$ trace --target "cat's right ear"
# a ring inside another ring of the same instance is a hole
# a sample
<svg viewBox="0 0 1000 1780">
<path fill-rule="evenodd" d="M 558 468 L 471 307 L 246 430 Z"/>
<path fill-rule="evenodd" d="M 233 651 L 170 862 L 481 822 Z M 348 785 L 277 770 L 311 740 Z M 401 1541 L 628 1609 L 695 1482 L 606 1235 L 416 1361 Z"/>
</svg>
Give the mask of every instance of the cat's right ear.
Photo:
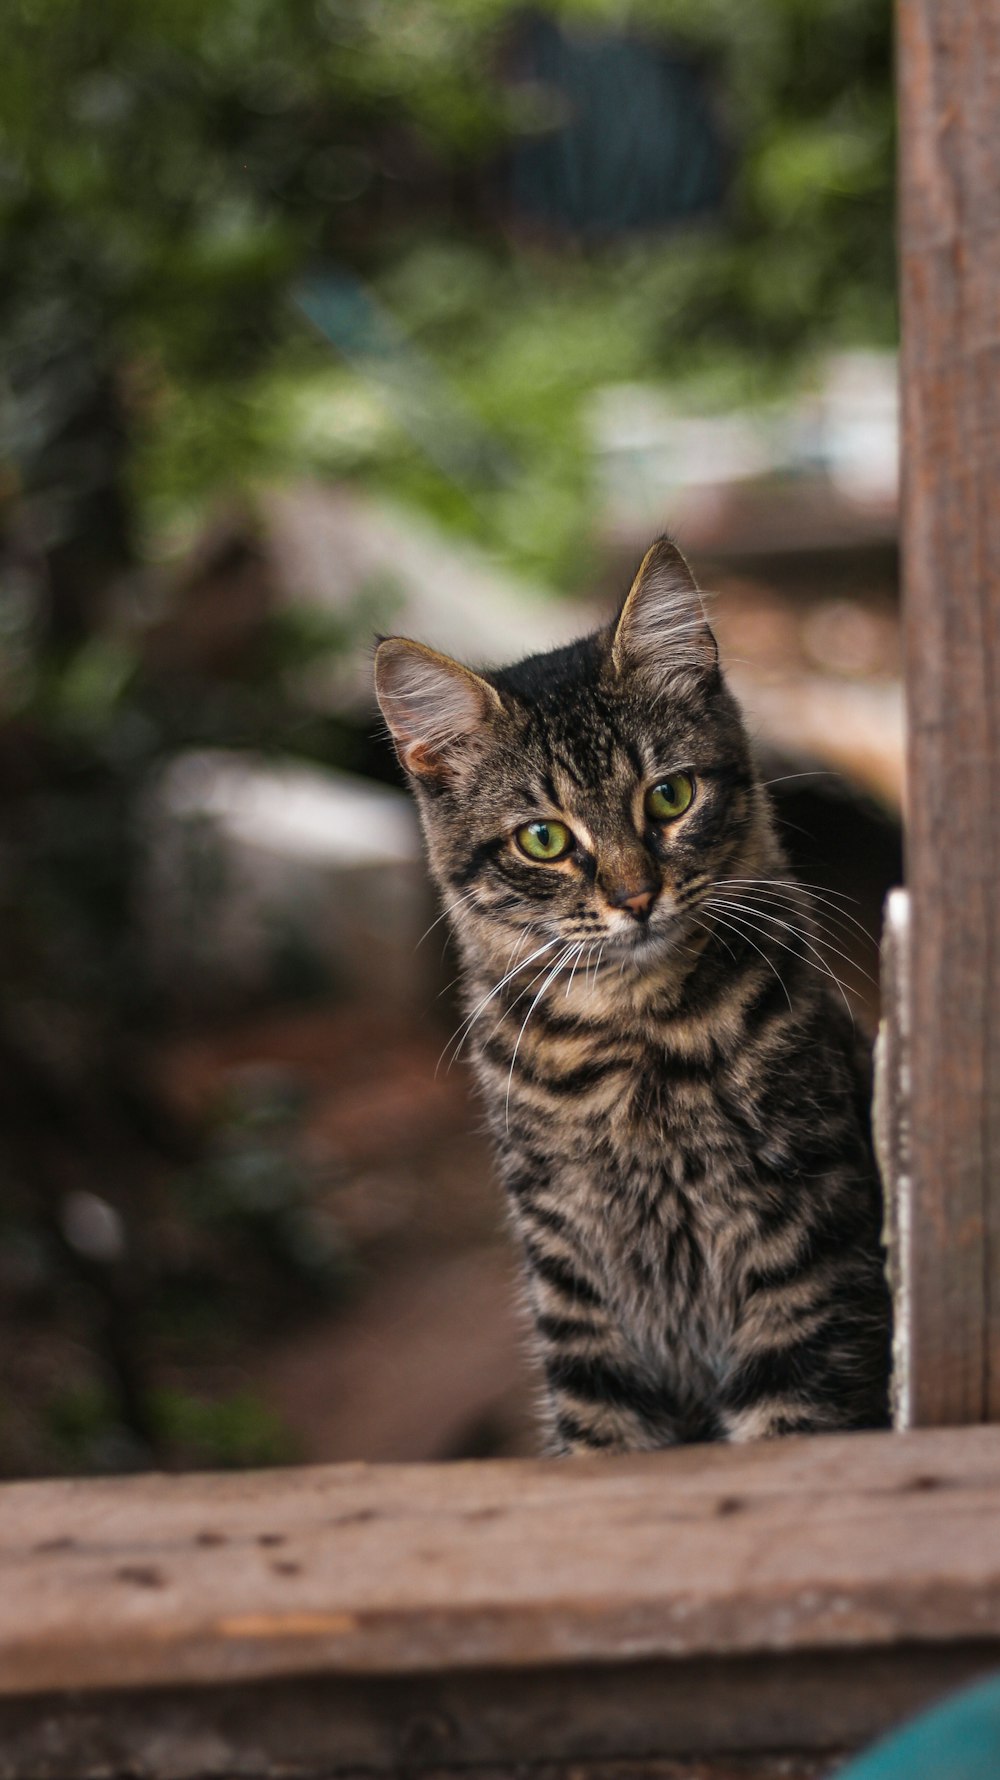
<svg viewBox="0 0 1000 1780">
<path fill-rule="evenodd" d="M 718 650 L 695 578 L 682 553 L 670 537 L 662 536 L 651 546 L 641 564 L 617 622 L 612 643 L 612 659 L 619 672 L 630 666 L 658 685 L 685 669 L 701 672 L 717 668 Z"/>
<path fill-rule="evenodd" d="M 458 769 L 478 737 L 503 708 L 495 689 L 473 672 L 448 657 L 408 639 L 390 637 L 379 642 L 375 658 L 375 692 L 404 769 L 421 780 L 445 781 Z"/>
</svg>

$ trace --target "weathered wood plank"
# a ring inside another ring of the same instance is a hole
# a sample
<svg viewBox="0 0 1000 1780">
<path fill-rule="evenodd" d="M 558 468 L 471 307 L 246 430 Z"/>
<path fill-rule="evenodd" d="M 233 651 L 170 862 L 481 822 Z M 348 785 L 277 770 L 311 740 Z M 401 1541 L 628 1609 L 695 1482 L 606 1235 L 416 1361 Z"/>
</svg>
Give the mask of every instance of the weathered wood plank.
<svg viewBox="0 0 1000 1780">
<path fill-rule="evenodd" d="M 391 1468 L 353 1466 L 239 1475 L 152 1477 L 7 1486 L 0 1502 L 0 1693 L 253 1681 L 289 1675 L 413 1675 L 480 1669 L 885 1646 L 1000 1637 L 1000 1427 L 802 1439 L 746 1447 L 704 1447 L 618 1460 Z"/>
<path fill-rule="evenodd" d="M 903 516 L 906 671 L 909 719 L 907 875 L 911 893 L 912 1080 L 911 1084 L 913 1237 L 907 1371 L 911 1421 L 926 1425 L 1000 1419 L 1000 499 L 1000 34 L 997 0 L 901 0 L 898 7 L 901 120 L 901 283 L 903 334 Z"/>
</svg>

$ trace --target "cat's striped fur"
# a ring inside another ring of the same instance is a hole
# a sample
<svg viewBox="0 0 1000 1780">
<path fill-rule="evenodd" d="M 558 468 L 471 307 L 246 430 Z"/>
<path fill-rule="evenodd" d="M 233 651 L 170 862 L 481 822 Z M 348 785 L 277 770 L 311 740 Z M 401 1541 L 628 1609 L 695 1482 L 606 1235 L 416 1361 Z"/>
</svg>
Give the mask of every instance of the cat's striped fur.
<svg viewBox="0 0 1000 1780">
<path fill-rule="evenodd" d="M 737 706 L 724 681 L 697 591 L 679 551 L 665 538 L 650 550 L 616 625 L 571 646 L 500 671 L 476 674 L 419 645 L 388 638 L 377 656 L 378 697 L 419 800 L 431 863 L 462 953 L 467 1018 L 461 1039 L 473 1054 L 522 1251 L 547 1399 L 551 1451 L 647 1449 L 697 1439 L 744 1440 L 788 1431 L 871 1426 L 886 1420 L 890 1314 L 880 1241 L 880 1197 L 868 1125 L 868 1055 L 819 959 L 813 903 L 786 868 Z M 570 829 L 573 850 L 553 864 L 525 858 L 513 836 L 539 819 Z M 695 785 L 690 808 L 663 824 L 644 813 L 649 786 L 680 772 Z"/>
</svg>

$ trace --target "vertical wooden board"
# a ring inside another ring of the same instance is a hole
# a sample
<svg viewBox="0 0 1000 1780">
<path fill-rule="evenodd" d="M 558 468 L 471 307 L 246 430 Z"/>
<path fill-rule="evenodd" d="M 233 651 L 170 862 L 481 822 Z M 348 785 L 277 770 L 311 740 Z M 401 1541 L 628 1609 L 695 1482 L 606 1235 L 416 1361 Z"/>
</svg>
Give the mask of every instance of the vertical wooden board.
<svg viewBox="0 0 1000 1780">
<path fill-rule="evenodd" d="M 905 637 L 909 721 L 907 871 L 911 897 L 912 1079 L 912 1211 L 908 1373 L 909 1419 L 918 1426 L 1000 1418 L 1000 0 L 898 0 L 901 113 L 901 244 Z"/>
</svg>

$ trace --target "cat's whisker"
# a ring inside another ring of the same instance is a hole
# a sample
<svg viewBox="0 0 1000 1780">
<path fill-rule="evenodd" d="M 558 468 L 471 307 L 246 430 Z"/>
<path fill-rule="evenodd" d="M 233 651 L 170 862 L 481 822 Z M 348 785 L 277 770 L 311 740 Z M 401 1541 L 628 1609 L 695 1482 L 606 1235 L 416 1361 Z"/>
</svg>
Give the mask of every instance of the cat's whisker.
<svg viewBox="0 0 1000 1780">
<path fill-rule="evenodd" d="M 772 960 L 752 938 L 733 922 L 732 918 L 724 916 L 717 910 L 712 909 L 712 917 L 714 922 L 724 927 L 757 951 L 776 977 L 785 995 L 790 1012 L 794 1013 L 790 992 L 780 972 Z M 707 903 L 702 906 L 708 907 Z"/>
<path fill-rule="evenodd" d="M 548 960 L 533 975 L 527 984 L 505 1009 L 500 1019 L 487 1035 L 486 1044 L 500 1031 L 505 1020 L 531 990 L 540 977 L 551 967 L 552 960 Z M 582 944 L 579 949 L 582 950 Z"/>
<path fill-rule="evenodd" d="M 446 1045 L 438 1060 L 435 1073 L 450 1050 L 457 1044 L 451 1062 L 456 1061 L 468 1032 L 487 1005 L 499 994 L 510 980 L 534 961 L 560 942 L 552 938 L 525 959 L 520 961 L 504 974 L 496 985 L 481 1000 L 466 1018 Z"/>
<path fill-rule="evenodd" d="M 749 888 L 755 887 L 779 890 L 783 892 L 798 890 L 808 892 L 808 901 L 824 903 L 844 920 L 854 925 L 867 941 L 873 945 L 877 943 L 867 928 L 848 910 L 839 908 L 838 899 L 857 903 L 857 899 L 849 896 L 845 893 L 833 891 L 828 887 L 805 883 L 795 879 L 747 879 L 730 878 L 717 880 L 717 887 Z"/>
<path fill-rule="evenodd" d="M 706 906 L 718 906 L 734 911 L 750 921 L 765 921 L 794 935 L 803 946 L 810 947 L 813 953 L 817 953 L 817 942 L 803 924 L 786 918 L 790 911 L 784 907 L 781 915 L 770 913 L 767 907 L 735 897 L 721 898 L 711 896 L 706 899 Z"/>
<path fill-rule="evenodd" d="M 566 1000 L 568 999 L 571 991 L 574 978 L 583 952 L 584 942 L 579 942 L 578 954 L 573 964 L 570 974 L 565 993 Z M 585 983 L 586 981 L 586 972 L 585 974 Z"/>
<path fill-rule="evenodd" d="M 812 832 L 801 825 L 793 822 L 783 813 L 777 809 L 771 811 L 773 821 L 783 829 L 789 830 L 804 837 L 808 842 L 815 844 L 815 836 Z"/>
<path fill-rule="evenodd" d="M 834 904 L 827 904 L 813 894 L 807 897 L 751 885 L 744 887 L 722 884 L 723 888 L 730 887 L 740 895 L 757 898 L 771 902 L 776 906 L 786 906 L 799 915 L 805 910 L 812 921 L 818 926 L 826 924 L 842 929 L 847 939 L 853 940 L 856 934 L 862 936 L 868 945 L 876 943 L 860 922 Z M 817 904 L 822 910 L 822 921 L 817 914 Z"/>
<path fill-rule="evenodd" d="M 511 1088 L 518 1050 L 522 1039 L 532 1014 L 550 985 L 554 981 L 570 957 L 577 949 L 582 950 L 583 942 L 579 942 L 579 948 L 568 944 L 557 957 L 541 987 L 532 1001 L 519 1032 L 514 1048 L 507 1080 L 505 1099 L 505 1126 L 509 1130 L 509 1104 Z"/>
<path fill-rule="evenodd" d="M 841 917 L 838 910 L 817 913 L 811 898 L 806 906 L 808 921 L 824 945 L 836 954 L 838 942 L 848 945 L 855 941 L 855 934 L 859 932 L 868 944 L 874 945 L 872 938 L 858 922 L 849 923 L 849 917 Z M 743 898 L 751 898 L 765 906 L 772 906 L 792 915 L 803 916 L 803 900 L 751 887 L 742 891 Z M 862 975 L 869 975 L 850 954 L 840 953 Z"/>
<path fill-rule="evenodd" d="M 850 966 L 857 974 L 863 977 L 877 989 L 879 985 L 871 975 L 849 954 L 834 944 L 822 922 L 814 916 L 813 923 L 817 931 L 818 937 L 827 950 Z M 795 933 L 815 951 L 815 946 L 809 934 L 796 923 L 781 920 L 776 916 L 747 903 L 736 903 L 747 913 L 756 913 L 762 918 L 783 926 Z M 788 904 L 776 903 L 776 906 L 783 906 L 788 913 Z M 844 937 L 838 934 L 837 938 Z"/>
<path fill-rule="evenodd" d="M 476 886 L 473 887 L 445 905 L 441 912 L 419 938 L 414 947 L 414 951 L 419 948 L 434 929 L 451 914 L 465 903 L 469 902 L 476 894 Z"/>
<path fill-rule="evenodd" d="M 491 992 L 473 1011 L 464 1023 L 466 1030 L 459 1029 L 458 1043 L 451 1061 L 457 1061 L 462 1048 L 474 1025 L 481 1016 L 486 1007 L 503 988 L 519 974 L 522 969 L 527 969 L 543 950 L 550 950 L 551 945 L 533 954 L 510 970 Z M 490 1033 L 490 1037 L 499 1030 L 504 1018 L 531 989 L 540 976 L 549 968 L 552 959 L 548 959 L 533 974 L 525 986 L 505 1010 L 500 1020 Z M 559 943 L 553 939 L 552 945 Z"/>
<path fill-rule="evenodd" d="M 809 948 L 810 956 L 805 956 L 773 933 L 764 935 L 759 926 L 754 930 L 761 936 L 769 938 L 771 942 L 815 968 L 828 978 L 836 986 L 854 1026 L 854 1014 L 843 985 L 832 968 L 818 953 L 815 946 L 801 931 L 790 924 L 744 904 L 732 902 L 724 902 L 717 905 L 711 897 L 705 901 L 705 907 L 713 908 L 720 906 L 726 910 L 731 923 L 734 919 L 753 926 L 754 920 L 766 920 L 796 934 L 803 945 Z"/>
<path fill-rule="evenodd" d="M 822 950 L 842 959 L 856 974 L 877 989 L 879 985 L 874 977 L 860 962 L 852 951 L 847 951 L 840 949 L 855 942 L 855 934 L 853 930 L 834 923 L 832 917 L 817 914 L 815 910 L 809 909 L 809 933 L 814 934 Z M 784 915 L 801 915 L 801 908 L 782 900 L 777 900 L 772 904 Z M 762 899 L 760 907 L 772 906 Z"/>
<path fill-rule="evenodd" d="M 766 787 L 807 777 L 826 776 L 842 778 L 841 774 L 832 769 L 812 769 L 783 775 L 761 782 Z"/>
<path fill-rule="evenodd" d="M 462 980 L 462 974 L 461 972 L 442 987 L 437 993 L 437 999 L 441 999 L 459 984 Z"/>
<path fill-rule="evenodd" d="M 795 882 L 800 883 L 801 888 L 814 892 L 821 892 L 841 900 L 858 904 L 860 899 L 842 891 L 835 891 L 828 885 L 820 885 L 796 879 Z M 770 880 L 759 880 L 765 882 Z"/>
<path fill-rule="evenodd" d="M 542 931 L 536 922 L 530 921 L 522 926 L 507 954 L 504 966 L 504 972 L 510 969 L 519 946 L 523 944 L 527 936 Z"/>
<path fill-rule="evenodd" d="M 841 891 L 836 891 L 828 885 L 819 885 L 790 876 L 785 878 L 755 878 L 741 879 L 733 878 L 716 880 L 720 883 L 765 885 L 778 887 L 787 889 L 791 888 L 817 894 L 822 894 L 833 900 L 858 904 L 859 899 Z"/>
<path fill-rule="evenodd" d="M 711 935 L 712 929 L 707 922 L 701 920 L 696 916 L 692 916 L 695 922 L 702 930 Z M 718 934 L 720 942 L 730 957 L 735 963 L 735 954 L 731 946 L 721 937 L 721 933 Z M 691 947 L 685 947 L 685 950 L 691 950 Z"/>
</svg>

